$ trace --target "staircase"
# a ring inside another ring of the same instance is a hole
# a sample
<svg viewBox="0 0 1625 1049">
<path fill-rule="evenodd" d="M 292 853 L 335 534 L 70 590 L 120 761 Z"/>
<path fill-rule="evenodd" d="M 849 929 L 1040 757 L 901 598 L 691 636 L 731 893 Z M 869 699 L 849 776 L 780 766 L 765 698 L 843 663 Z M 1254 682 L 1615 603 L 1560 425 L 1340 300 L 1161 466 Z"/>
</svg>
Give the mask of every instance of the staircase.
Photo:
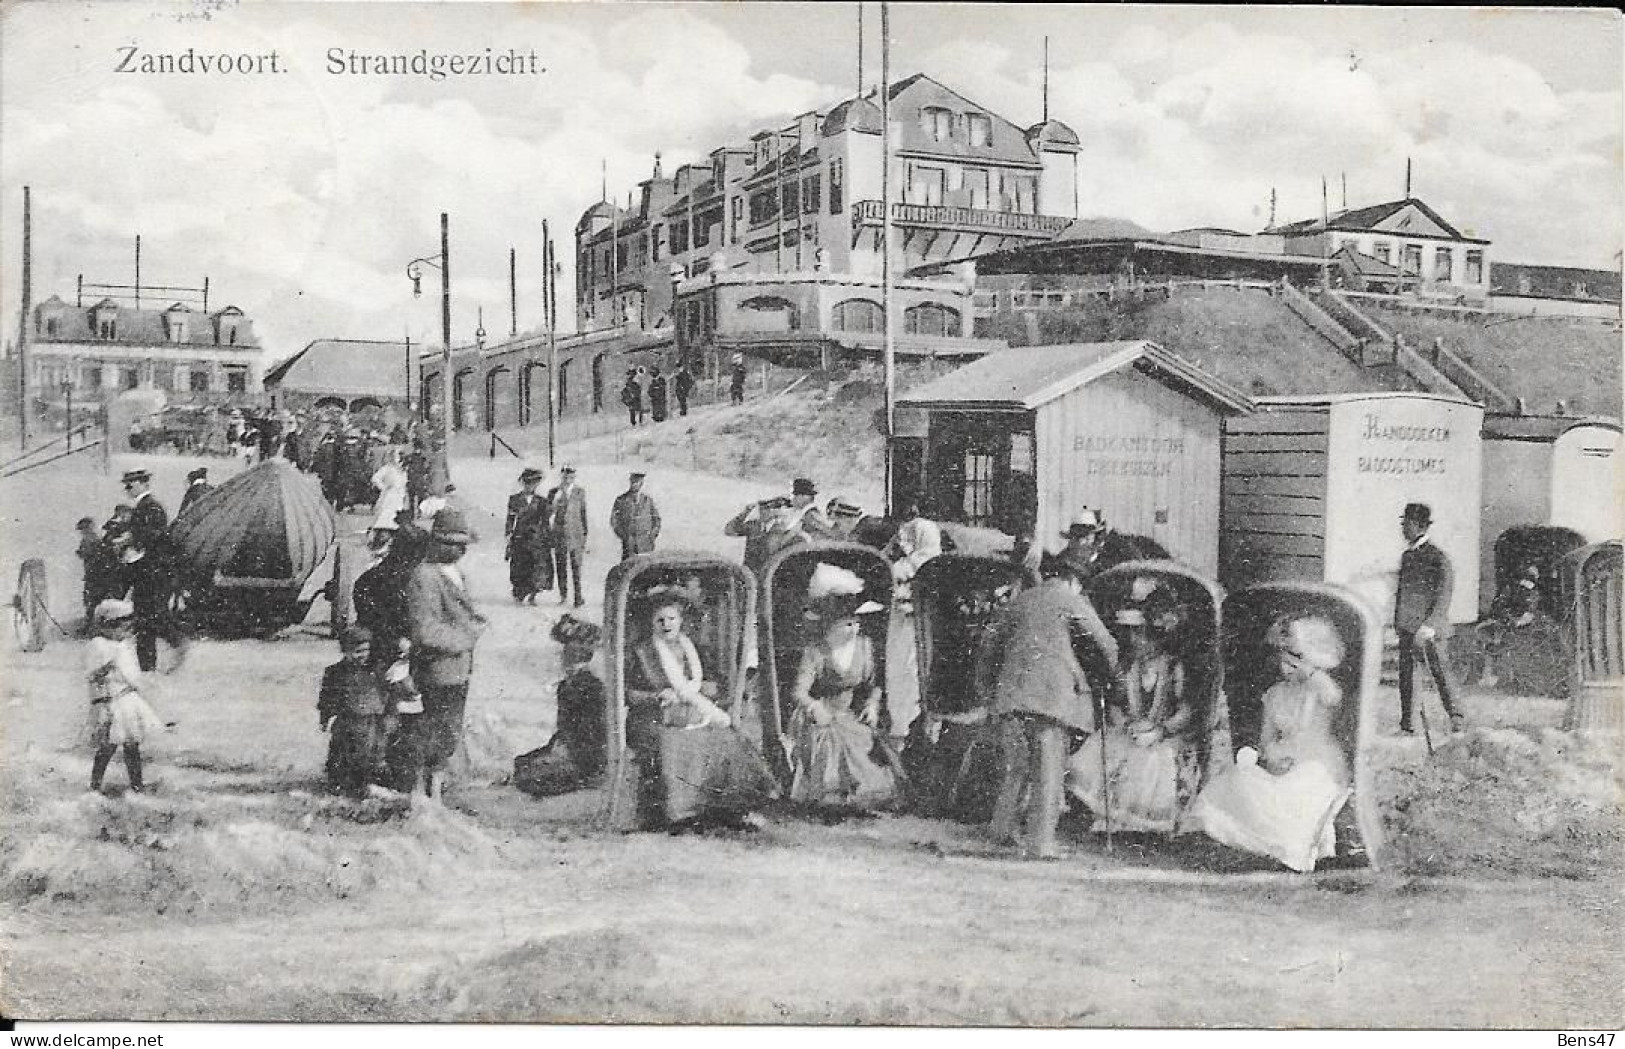
<svg viewBox="0 0 1625 1049">
<path fill-rule="evenodd" d="M 1348 358 L 1363 365 L 1361 340 L 1318 304 L 1283 277 L 1280 287 L 1281 300 L 1289 309 Z"/>
</svg>

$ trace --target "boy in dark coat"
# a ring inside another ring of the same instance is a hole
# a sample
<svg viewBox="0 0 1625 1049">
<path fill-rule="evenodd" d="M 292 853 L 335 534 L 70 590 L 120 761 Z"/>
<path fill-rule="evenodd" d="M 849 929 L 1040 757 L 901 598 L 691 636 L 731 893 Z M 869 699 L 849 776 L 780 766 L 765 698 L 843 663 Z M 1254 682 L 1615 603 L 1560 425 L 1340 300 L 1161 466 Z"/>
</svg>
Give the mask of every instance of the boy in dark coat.
<svg viewBox="0 0 1625 1049">
<path fill-rule="evenodd" d="M 324 670 L 318 701 L 319 724 L 331 733 L 325 768 L 327 781 L 331 789 L 359 797 L 374 780 L 383 760 L 386 737 L 385 726 L 386 703 L 378 675 L 370 660 L 371 635 L 364 628 L 351 626 L 341 637 L 342 659 Z"/>
</svg>

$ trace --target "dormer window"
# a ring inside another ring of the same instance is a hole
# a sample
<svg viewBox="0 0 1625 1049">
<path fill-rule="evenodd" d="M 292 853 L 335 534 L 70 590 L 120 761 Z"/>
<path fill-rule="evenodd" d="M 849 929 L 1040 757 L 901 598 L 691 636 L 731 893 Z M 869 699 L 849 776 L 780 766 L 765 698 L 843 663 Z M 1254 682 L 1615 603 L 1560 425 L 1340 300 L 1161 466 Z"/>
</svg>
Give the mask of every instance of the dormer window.
<svg viewBox="0 0 1625 1049">
<path fill-rule="evenodd" d="M 57 318 L 52 317 L 46 319 L 44 323 L 45 335 L 48 337 L 56 337 L 59 333 L 59 322 Z"/>
<path fill-rule="evenodd" d="M 110 318 L 104 318 L 99 321 L 98 326 L 98 337 L 104 340 L 112 340 L 116 338 L 116 322 Z"/>
<path fill-rule="evenodd" d="M 925 107 L 921 112 L 921 121 L 923 130 L 930 136 L 933 141 L 945 141 L 951 138 L 952 132 L 953 115 L 951 111 L 940 107 Z"/>
<path fill-rule="evenodd" d="M 988 115 L 979 113 L 968 113 L 966 119 L 969 144 L 973 146 L 992 147 L 992 126 L 991 119 Z"/>
</svg>

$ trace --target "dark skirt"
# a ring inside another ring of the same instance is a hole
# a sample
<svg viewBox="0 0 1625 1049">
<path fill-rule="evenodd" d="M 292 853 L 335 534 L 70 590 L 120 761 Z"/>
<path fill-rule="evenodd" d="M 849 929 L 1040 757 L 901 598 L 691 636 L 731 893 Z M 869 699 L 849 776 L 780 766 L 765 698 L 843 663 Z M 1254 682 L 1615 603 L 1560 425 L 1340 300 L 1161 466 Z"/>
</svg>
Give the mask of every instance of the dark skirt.
<svg viewBox="0 0 1625 1049">
<path fill-rule="evenodd" d="M 670 728 L 633 717 L 627 721 L 627 739 L 638 774 L 637 795 L 638 823 L 644 827 L 670 825 L 703 818 L 730 818 L 759 809 L 776 794 L 776 783 L 757 749 L 734 727 Z"/>
</svg>

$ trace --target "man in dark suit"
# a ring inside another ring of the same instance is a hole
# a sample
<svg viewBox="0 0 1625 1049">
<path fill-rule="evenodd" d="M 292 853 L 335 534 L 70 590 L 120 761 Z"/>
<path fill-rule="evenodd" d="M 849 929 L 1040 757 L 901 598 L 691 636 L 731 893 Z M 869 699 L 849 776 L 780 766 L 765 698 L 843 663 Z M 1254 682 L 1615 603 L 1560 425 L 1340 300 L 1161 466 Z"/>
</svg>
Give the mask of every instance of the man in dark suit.
<svg viewBox="0 0 1625 1049">
<path fill-rule="evenodd" d="M 1398 638 L 1398 682 L 1401 711 L 1401 732 L 1414 733 L 1413 714 L 1414 667 L 1418 653 L 1432 676 L 1453 732 L 1460 732 L 1465 720 L 1455 703 L 1454 686 L 1443 656 L 1442 642 L 1450 630 L 1448 611 L 1454 589 L 1453 571 L 1447 554 L 1430 541 L 1431 509 L 1424 503 L 1408 503 L 1401 518 L 1402 533 L 1408 545 L 1401 556 L 1393 622 Z"/>
<path fill-rule="evenodd" d="M 157 669 L 157 639 L 163 637 L 177 652 L 176 669 L 186 653 L 186 644 L 169 606 L 174 587 L 172 554 L 168 530 L 169 519 L 166 510 L 150 491 L 150 471 L 138 469 L 125 472 L 121 483 L 132 504 L 129 527 L 130 543 L 124 555 L 125 570 L 135 611 L 136 647 L 140 669 L 150 672 Z"/>
<path fill-rule="evenodd" d="M 177 516 L 184 516 L 192 504 L 212 490 L 212 486 L 208 482 L 207 477 L 208 471 L 206 467 L 198 467 L 188 473 L 188 487 L 183 495 Z"/>
<path fill-rule="evenodd" d="M 587 510 L 584 491 L 576 484 L 574 467 L 566 466 L 561 469 L 561 483 L 550 495 L 555 574 L 562 604 L 574 597 L 574 607 L 581 607 L 584 603 L 581 578 L 581 569 L 588 536 Z"/>
<path fill-rule="evenodd" d="M 996 619 L 980 649 L 976 675 L 976 694 L 991 696 L 993 713 L 1001 719 L 1001 781 L 992 826 L 994 838 L 1009 845 L 1021 841 L 1026 856 L 1049 860 L 1059 855 L 1055 830 L 1061 813 L 1068 731 L 1098 731 L 1093 691 L 1117 668 L 1118 646 L 1083 593 L 1083 581 L 1093 570 L 1093 560 L 1082 546 L 1070 546 L 1056 558 L 1055 575 L 1022 592 Z M 1017 831 L 1025 809 L 1025 836 Z M 1079 640 L 1088 663 L 1080 662 Z"/>
<path fill-rule="evenodd" d="M 613 503 L 610 521 L 612 530 L 620 540 L 623 560 L 640 553 L 653 551 L 662 524 L 660 514 L 654 500 L 642 488 L 646 473 L 637 471 L 629 474 L 629 488 L 617 497 Z"/>
<path fill-rule="evenodd" d="M 539 590 L 550 587 L 553 569 L 549 544 L 548 500 L 536 490 L 545 474 L 535 467 L 525 467 L 519 478 L 522 490 L 509 496 L 504 531 L 507 542 L 505 556 L 509 564 L 510 585 L 515 602 L 534 604 Z"/>
</svg>

